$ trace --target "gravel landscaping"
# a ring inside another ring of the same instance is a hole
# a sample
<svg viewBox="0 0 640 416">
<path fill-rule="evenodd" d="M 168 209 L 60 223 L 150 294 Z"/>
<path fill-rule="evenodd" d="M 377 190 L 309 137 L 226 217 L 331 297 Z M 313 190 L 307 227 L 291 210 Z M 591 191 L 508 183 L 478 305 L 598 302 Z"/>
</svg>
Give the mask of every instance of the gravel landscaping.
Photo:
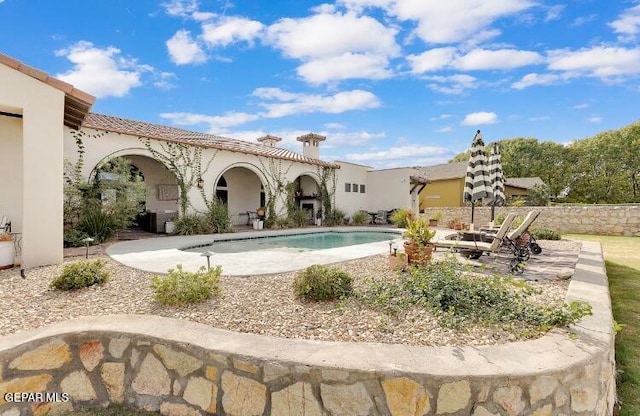
<svg viewBox="0 0 640 416">
<path fill-rule="evenodd" d="M 51 266 L 27 270 L 26 280 L 21 278 L 19 268 L 0 271 L 0 336 L 33 329 L 43 325 L 76 317 L 111 314 L 150 314 L 190 320 L 226 330 L 281 337 L 354 342 L 375 342 L 420 345 L 476 345 L 504 343 L 518 340 L 515 335 L 493 328 L 472 327 L 461 330 L 442 328 L 436 319 L 424 310 L 415 308 L 399 316 L 391 316 L 364 306 L 354 300 L 323 303 L 302 303 L 294 298 L 292 290 L 293 272 L 274 275 L 247 277 L 222 277 L 223 296 L 203 303 L 174 307 L 161 306 L 154 301 L 150 284 L 151 274 L 120 265 L 101 253 L 90 255 L 90 259 L 104 258 L 112 277 L 106 284 L 70 292 L 61 292 L 49 288 L 50 281 L 62 271 L 62 266 Z M 578 242 L 564 241 L 538 241 L 543 248 L 543 254 L 532 258 L 523 277 L 543 292 L 536 297 L 541 304 L 562 304 L 580 247 Z M 355 288 L 362 288 L 372 279 L 388 279 L 395 276 L 387 255 L 380 255 L 342 263 L 337 266 L 353 275 Z M 501 261 L 484 255 L 479 261 L 487 263 L 485 267 L 477 267 L 478 272 L 487 273 L 494 268 L 500 273 Z M 84 257 L 67 257 L 64 262 L 81 261 Z M 437 256 L 445 255 L 439 251 Z"/>
</svg>

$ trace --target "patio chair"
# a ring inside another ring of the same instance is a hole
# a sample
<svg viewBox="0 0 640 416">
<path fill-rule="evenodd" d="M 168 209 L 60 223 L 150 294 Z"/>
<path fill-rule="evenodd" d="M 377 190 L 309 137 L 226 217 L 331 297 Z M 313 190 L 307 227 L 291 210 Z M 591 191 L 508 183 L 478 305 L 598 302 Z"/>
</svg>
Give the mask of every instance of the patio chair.
<svg viewBox="0 0 640 416">
<path fill-rule="evenodd" d="M 531 253 L 538 255 L 543 251 L 529 231 L 531 224 L 537 219 L 541 212 L 538 210 L 532 210 L 527 215 L 522 223 L 516 228 L 507 234 L 504 241 L 509 245 L 512 251 L 520 250 L 520 256 L 525 261 L 529 259 Z"/>
<path fill-rule="evenodd" d="M 383 210 L 378 210 L 376 216 L 374 220 L 375 224 L 386 224 L 388 223 L 387 218 L 387 211 Z"/>
<path fill-rule="evenodd" d="M 4 232 L 9 233 L 11 232 L 11 222 L 7 216 L 2 216 L 0 219 L 0 232 Z"/>
</svg>

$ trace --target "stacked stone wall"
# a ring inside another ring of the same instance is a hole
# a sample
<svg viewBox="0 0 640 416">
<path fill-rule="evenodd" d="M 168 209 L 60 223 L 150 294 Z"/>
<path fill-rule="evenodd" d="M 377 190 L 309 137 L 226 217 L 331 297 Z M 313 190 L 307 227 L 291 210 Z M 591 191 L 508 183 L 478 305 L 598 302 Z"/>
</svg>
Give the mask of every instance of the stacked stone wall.
<svg viewBox="0 0 640 416">
<path fill-rule="evenodd" d="M 640 205 L 562 205 L 558 206 L 530 207 L 496 207 L 495 216 L 507 214 L 513 212 L 522 217 L 533 209 L 541 210 L 541 214 L 531 227 L 544 227 L 553 229 L 561 233 L 593 234 L 601 235 L 640 236 Z M 450 207 L 448 208 L 426 208 L 423 215 L 427 218 L 431 218 L 438 211 L 444 215 L 438 226 L 446 227 L 446 223 L 456 218 L 467 223 L 471 223 L 471 207 Z M 491 207 L 475 207 L 474 212 L 474 222 L 475 226 L 488 224 L 491 217 Z"/>
<path fill-rule="evenodd" d="M 155 316 L 129 315 L 88 317 L 0 338 L 0 416 L 60 414 L 84 408 L 101 407 L 114 403 L 160 412 L 165 415 L 340 415 L 459 415 L 490 416 L 611 415 L 615 396 L 612 319 L 606 279 L 599 245 L 588 243 L 591 249 L 583 250 L 567 298 L 587 300 L 595 313 L 573 328 L 575 337 L 563 332 L 554 332 L 536 340 L 495 346 L 438 348 L 382 344 L 325 342 L 274 338 L 228 332 L 189 322 Z"/>
</svg>

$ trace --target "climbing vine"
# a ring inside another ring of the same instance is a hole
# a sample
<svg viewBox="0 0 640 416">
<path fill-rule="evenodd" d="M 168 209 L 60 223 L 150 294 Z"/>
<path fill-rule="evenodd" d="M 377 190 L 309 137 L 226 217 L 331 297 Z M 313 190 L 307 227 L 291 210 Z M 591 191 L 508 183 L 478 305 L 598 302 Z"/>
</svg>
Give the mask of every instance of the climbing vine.
<svg viewBox="0 0 640 416">
<path fill-rule="evenodd" d="M 264 160 L 260 157 L 258 160 L 262 166 L 262 170 L 265 174 L 265 178 L 267 182 L 265 185 L 266 201 L 266 214 L 265 225 L 268 229 L 274 224 L 280 213 L 276 212 L 276 204 L 279 198 L 285 207 L 289 208 L 289 203 L 288 198 L 289 190 L 293 191 L 292 185 L 285 177 L 293 165 L 293 161 L 285 168 L 283 168 L 283 160 L 271 158 Z"/>
<path fill-rule="evenodd" d="M 335 205 L 335 194 L 337 181 L 336 170 L 337 169 L 323 166 L 319 166 L 317 169 L 317 173 L 320 180 L 320 193 L 319 198 L 321 202 L 325 216 L 329 216 L 333 212 Z"/>
</svg>

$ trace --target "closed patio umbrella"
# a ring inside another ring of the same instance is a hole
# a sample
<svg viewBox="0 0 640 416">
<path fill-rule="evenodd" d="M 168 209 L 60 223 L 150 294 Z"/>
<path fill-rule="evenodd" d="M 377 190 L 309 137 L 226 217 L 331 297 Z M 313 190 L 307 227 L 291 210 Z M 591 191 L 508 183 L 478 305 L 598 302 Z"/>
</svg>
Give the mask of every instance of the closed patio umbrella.
<svg viewBox="0 0 640 416">
<path fill-rule="evenodd" d="M 500 149 L 499 148 L 499 144 L 496 142 L 492 144 L 489 160 L 489 171 L 493 194 L 493 200 L 491 203 L 491 222 L 493 223 L 495 216 L 495 206 L 502 206 L 505 204 L 504 183 L 504 178 L 502 170 Z"/>
<path fill-rule="evenodd" d="M 488 164 L 483 137 L 479 129 L 475 135 L 471 147 L 471 153 L 467 167 L 463 196 L 463 201 L 471 205 L 472 209 L 471 216 L 471 224 L 474 224 L 474 214 L 475 202 L 479 200 L 486 199 L 493 200 L 493 195 L 488 168 Z"/>
</svg>

